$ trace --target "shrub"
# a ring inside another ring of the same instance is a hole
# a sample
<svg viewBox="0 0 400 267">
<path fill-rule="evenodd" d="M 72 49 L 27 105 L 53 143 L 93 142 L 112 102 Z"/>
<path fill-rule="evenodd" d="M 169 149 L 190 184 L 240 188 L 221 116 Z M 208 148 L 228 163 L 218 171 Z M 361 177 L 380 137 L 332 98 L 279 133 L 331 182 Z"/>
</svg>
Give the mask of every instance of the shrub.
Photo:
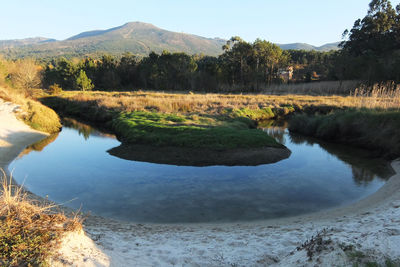
<svg viewBox="0 0 400 267">
<path fill-rule="evenodd" d="M 57 95 L 61 93 L 62 93 L 62 88 L 56 83 L 52 84 L 54 85 L 50 85 L 47 91 L 49 94 L 53 95 Z"/>
<path fill-rule="evenodd" d="M 43 105 L 38 102 L 31 100 L 27 100 L 27 106 L 26 113 L 22 114 L 22 118 L 25 122 L 25 123 L 29 125 L 33 128 L 37 130 L 46 132 L 50 133 L 54 133 L 59 131 L 61 127 L 61 124 L 58 116 L 55 111 Z"/>
</svg>

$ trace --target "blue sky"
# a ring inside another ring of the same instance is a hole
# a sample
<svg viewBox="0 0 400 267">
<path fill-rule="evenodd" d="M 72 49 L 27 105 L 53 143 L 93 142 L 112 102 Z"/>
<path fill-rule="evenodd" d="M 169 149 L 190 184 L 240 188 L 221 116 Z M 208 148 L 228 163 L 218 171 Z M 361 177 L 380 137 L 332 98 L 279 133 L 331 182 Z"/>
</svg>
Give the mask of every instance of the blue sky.
<svg viewBox="0 0 400 267">
<path fill-rule="evenodd" d="M 208 37 L 219 37 L 228 39 L 232 36 L 237 35 L 248 41 L 254 41 L 257 37 L 277 43 L 305 42 L 315 45 L 320 45 L 331 42 L 340 41 L 342 32 L 347 28 L 351 28 L 356 19 L 364 17 L 368 9 L 369 0 L 230 0 L 130 0 L 62 0 L 12 0 L 1 4 L 2 14 L 0 18 L 0 39 L 11 39 L 41 36 L 55 38 L 61 40 L 84 31 L 99 29 L 105 29 L 121 25 L 130 21 L 139 21 L 151 23 L 161 28 L 173 31 L 190 33 Z M 392 0 L 393 7 L 399 4 L 400 0 Z"/>
</svg>

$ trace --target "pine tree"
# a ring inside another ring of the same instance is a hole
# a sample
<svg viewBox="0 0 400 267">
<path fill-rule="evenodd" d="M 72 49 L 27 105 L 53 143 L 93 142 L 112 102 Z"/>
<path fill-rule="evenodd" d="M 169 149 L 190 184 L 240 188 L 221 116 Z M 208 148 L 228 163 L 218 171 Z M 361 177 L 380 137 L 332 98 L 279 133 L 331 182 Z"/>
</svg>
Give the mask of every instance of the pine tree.
<svg viewBox="0 0 400 267">
<path fill-rule="evenodd" d="M 88 91 L 93 89 L 94 87 L 94 85 L 92 83 L 91 79 L 88 78 L 85 72 L 86 71 L 80 70 L 79 74 L 76 80 L 76 83 L 79 89 L 83 91 Z"/>
</svg>

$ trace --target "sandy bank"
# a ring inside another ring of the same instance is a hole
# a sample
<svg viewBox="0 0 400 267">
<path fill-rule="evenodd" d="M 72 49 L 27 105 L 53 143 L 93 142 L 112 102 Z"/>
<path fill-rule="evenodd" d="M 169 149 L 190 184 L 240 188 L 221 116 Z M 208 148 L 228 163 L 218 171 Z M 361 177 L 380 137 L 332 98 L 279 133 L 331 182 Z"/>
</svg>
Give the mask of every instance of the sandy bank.
<svg viewBox="0 0 400 267">
<path fill-rule="evenodd" d="M 15 159 L 24 148 L 48 136 L 48 134 L 34 130 L 16 118 L 16 113 L 20 112 L 19 106 L 9 102 L 5 102 L 0 98 L 0 168 L 8 173 L 8 164 Z M 51 266 L 69 266 L 73 265 L 78 266 L 106 266 L 110 264 L 107 256 L 103 254 L 93 241 L 82 232 L 74 232 L 66 235 L 61 242 L 61 247 L 58 253 L 58 257 L 51 262 Z"/>
<path fill-rule="evenodd" d="M 248 223 L 214 224 L 178 224 L 166 225 L 123 223 L 93 216 L 89 217 L 85 223 L 85 231 L 92 239 L 81 233 L 75 233 L 64 239 L 60 259 L 57 265 L 74 266 L 317 266 L 352 266 L 353 261 L 376 261 L 381 264 L 388 258 L 400 261 L 400 161 L 396 161 L 391 164 L 397 173 L 375 194 L 353 205 L 313 214 L 283 219 Z M 32 130 L 16 119 L 11 110 L 2 103 L 0 110 L 0 152 L 1 166 L 5 167 L 27 145 L 44 137 L 44 135 Z M 322 246 L 315 248 L 310 262 L 306 249 L 297 249 L 322 230 L 322 240 L 328 241 Z M 5 124 L 3 118 L 13 117 Z M 361 259 L 353 257 L 357 254 Z"/>
<path fill-rule="evenodd" d="M 19 154 L 25 147 L 46 137 L 48 134 L 37 131 L 32 129 L 28 126 L 16 118 L 15 113 L 20 112 L 19 106 L 9 102 L 5 102 L 0 98 L 0 168 L 6 170 L 9 163 L 16 158 Z"/>
</svg>

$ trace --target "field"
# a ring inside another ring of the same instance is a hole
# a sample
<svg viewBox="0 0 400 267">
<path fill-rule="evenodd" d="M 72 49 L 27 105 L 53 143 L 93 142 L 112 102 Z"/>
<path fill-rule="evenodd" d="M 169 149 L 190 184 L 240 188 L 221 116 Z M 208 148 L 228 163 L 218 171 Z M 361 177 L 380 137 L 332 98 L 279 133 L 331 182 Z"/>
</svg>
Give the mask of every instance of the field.
<svg viewBox="0 0 400 267">
<path fill-rule="evenodd" d="M 165 113 L 202 113 L 215 114 L 220 112 L 224 109 L 240 109 L 245 108 L 253 110 L 261 109 L 266 107 L 275 108 L 290 106 L 300 108 L 314 106 L 328 106 L 340 108 L 347 108 L 352 107 L 359 108 L 363 107 L 368 108 L 400 109 L 400 86 L 390 83 L 376 84 L 370 87 L 364 86 L 360 86 L 355 89 L 351 86 L 344 90 L 334 94 L 335 90 L 330 88 L 339 86 L 337 82 L 321 82 L 323 83 L 300 84 L 278 86 L 273 94 L 217 94 L 209 93 L 205 94 L 199 93 L 171 93 L 144 91 L 126 92 L 108 92 L 96 91 L 92 92 L 64 91 L 59 97 L 70 99 L 76 102 L 95 102 L 97 106 L 120 111 L 155 111 Z M 310 91 L 315 91 L 315 93 L 306 93 Z"/>
</svg>

